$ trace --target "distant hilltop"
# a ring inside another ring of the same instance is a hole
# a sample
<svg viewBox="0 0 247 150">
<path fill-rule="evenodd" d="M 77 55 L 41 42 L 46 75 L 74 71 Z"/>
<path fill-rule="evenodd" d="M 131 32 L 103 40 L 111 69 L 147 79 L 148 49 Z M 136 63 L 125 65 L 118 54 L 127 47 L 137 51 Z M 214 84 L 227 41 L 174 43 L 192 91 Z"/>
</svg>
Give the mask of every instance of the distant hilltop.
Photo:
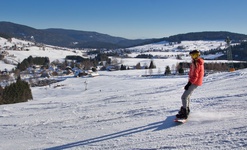
<svg viewBox="0 0 247 150">
<path fill-rule="evenodd" d="M 0 24 L 0 36 L 14 37 L 20 39 L 32 41 L 45 44 L 64 47 L 73 48 L 105 48 L 109 49 L 120 48 L 126 48 L 130 47 L 143 45 L 163 41 L 174 42 L 178 42 L 188 40 L 188 41 L 201 40 L 221 40 L 227 37 L 231 37 L 231 40 L 236 41 L 247 40 L 247 35 L 244 34 L 234 33 L 223 31 L 213 31 L 195 32 L 183 34 L 174 35 L 169 37 L 158 38 L 144 39 L 137 39 L 133 40 L 120 37 L 116 37 L 96 32 L 83 31 L 63 29 L 58 29 L 54 28 L 50 29 L 36 29 L 28 26 L 7 22 L 2 21 Z"/>
</svg>

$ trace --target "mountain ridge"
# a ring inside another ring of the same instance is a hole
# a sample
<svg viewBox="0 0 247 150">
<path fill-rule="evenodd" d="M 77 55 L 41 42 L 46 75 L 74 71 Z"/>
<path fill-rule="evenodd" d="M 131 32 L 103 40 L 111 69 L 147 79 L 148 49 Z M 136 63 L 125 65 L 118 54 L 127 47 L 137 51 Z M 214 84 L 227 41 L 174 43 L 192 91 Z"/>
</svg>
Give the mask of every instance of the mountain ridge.
<svg viewBox="0 0 247 150">
<path fill-rule="evenodd" d="M 183 34 L 179 34 L 167 37 L 160 38 L 140 39 L 128 39 L 121 37 L 116 37 L 106 34 L 100 33 L 93 31 L 82 31 L 70 29 L 53 28 L 43 29 L 35 29 L 35 28 L 10 22 L 0 21 L 0 35 L 7 35 L 11 37 L 14 37 L 26 40 L 35 40 L 35 42 L 58 46 L 74 48 L 109 48 L 107 49 L 116 48 L 124 48 L 142 45 L 163 41 L 175 42 L 179 42 L 185 40 L 211 40 L 224 39 L 229 36 L 233 41 L 245 40 L 247 39 L 247 35 L 243 34 L 227 32 L 228 31 L 214 31 L 192 32 Z"/>
</svg>

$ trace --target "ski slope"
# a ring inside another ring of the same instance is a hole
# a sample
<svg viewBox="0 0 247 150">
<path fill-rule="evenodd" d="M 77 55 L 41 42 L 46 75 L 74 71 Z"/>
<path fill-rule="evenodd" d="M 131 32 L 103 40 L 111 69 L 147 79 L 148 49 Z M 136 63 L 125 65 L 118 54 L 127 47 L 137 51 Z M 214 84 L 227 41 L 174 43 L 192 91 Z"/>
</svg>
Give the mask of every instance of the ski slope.
<svg viewBox="0 0 247 150">
<path fill-rule="evenodd" d="M 33 87 L 32 91 L 34 99 L 29 102 L 9 105 L 0 105 L 0 149 L 9 150 L 17 149 L 20 150 L 36 150 L 40 149 L 53 150 L 69 149 L 84 150 L 145 150 L 180 149 L 247 149 L 247 111 L 247 102 L 246 98 L 247 94 L 246 78 L 247 74 L 247 69 L 237 71 L 212 74 L 204 78 L 204 84 L 193 93 L 190 106 L 191 110 L 191 114 L 187 123 L 180 125 L 172 121 L 174 117 L 181 105 L 180 97 L 183 91 L 183 87 L 187 82 L 187 76 L 140 77 L 144 74 L 144 70 L 138 70 L 107 72 L 99 72 L 100 76 L 93 78 L 84 78 L 64 77 L 66 80 L 44 87 Z M 87 83 L 87 90 L 85 90 L 85 83 Z"/>
</svg>

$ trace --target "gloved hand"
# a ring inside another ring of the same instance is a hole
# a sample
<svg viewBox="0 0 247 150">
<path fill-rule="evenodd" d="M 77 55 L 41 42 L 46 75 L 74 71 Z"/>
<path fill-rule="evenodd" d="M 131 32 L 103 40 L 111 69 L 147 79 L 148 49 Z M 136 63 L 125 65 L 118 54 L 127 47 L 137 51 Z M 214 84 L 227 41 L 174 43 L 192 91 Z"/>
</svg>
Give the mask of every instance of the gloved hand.
<svg viewBox="0 0 247 150">
<path fill-rule="evenodd" d="M 190 85 L 191 85 L 191 84 L 190 80 L 185 86 L 184 89 L 187 90 L 188 90 Z"/>
</svg>

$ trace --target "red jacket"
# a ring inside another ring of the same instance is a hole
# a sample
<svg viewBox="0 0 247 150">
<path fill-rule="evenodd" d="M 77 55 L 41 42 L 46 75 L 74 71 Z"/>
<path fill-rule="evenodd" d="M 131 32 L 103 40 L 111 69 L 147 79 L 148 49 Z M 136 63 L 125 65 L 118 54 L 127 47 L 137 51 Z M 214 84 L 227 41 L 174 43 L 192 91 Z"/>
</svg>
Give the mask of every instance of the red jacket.
<svg viewBox="0 0 247 150">
<path fill-rule="evenodd" d="M 197 59 L 196 62 L 196 67 L 194 62 L 195 60 L 193 60 L 190 66 L 189 77 L 189 81 L 193 84 L 199 86 L 201 86 L 203 81 L 204 73 L 204 60 L 201 58 Z"/>
</svg>

